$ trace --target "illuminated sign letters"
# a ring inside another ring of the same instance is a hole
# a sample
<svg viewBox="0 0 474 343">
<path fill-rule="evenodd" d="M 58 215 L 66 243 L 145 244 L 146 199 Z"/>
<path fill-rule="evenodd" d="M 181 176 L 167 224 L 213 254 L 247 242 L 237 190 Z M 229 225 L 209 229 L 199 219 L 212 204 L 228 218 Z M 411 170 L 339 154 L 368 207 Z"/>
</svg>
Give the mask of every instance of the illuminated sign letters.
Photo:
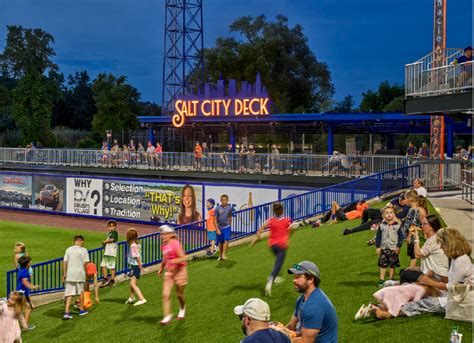
<svg viewBox="0 0 474 343">
<path fill-rule="evenodd" d="M 184 125 L 186 117 L 196 117 L 200 116 L 207 117 L 215 117 L 224 116 L 228 117 L 233 116 L 261 116 L 269 114 L 269 98 L 236 98 L 234 99 L 218 99 L 196 100 L 177 100 L 174 106 L 175 112 L 172 118 L 173 127 L 174 126 L 178 128 Z"/>
</svg>

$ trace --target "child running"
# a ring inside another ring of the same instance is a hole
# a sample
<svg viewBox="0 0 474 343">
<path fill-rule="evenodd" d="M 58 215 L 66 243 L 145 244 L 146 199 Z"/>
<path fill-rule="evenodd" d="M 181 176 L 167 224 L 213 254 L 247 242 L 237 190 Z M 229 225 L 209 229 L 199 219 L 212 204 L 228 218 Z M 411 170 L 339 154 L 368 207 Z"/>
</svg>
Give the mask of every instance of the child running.
<svg viewBox="0 0 474 343">
<path fill-rule="evenodd" d="M 34 308 L 30 298 L 30 290 L 38 290 L 40 287 L 31 283 L 31 277 L 29 273 L 29 269 L 31 265 L 31 258 L 28 256 L 22 256 L 18 261 L 20 268 L 18 272 L 17 282 L 17 286 L 16 290 L 19 291 L 24 292 L 24 296 L 26 301 L 26 307 L 24 319 L 27 330 L 32 330 L 36 326 L 28 324 L 31 313 Z"/>
<path fill-rule="evenodd" d="M 23 256 L 28 256 L 28 254 L 26 251 L 26 246 L 22 243 L 16 243 L 15 246 L 14 250 L 15 256 L 15 269 L 19 269 L 19 265 L 18 260 Z M 33 272 L 31 266 L 30 266 L 28 270 L 31 278 L 33 274 Z"/>
<path fill-rule="evenodd" d="M 24 294 L 21 292 L 15 291 L 10 293 L 8 300 L 0 300 L 0 342 L 5 343 L 18 342 L 22 342 L 21 335 L 21 327 L 27 328 L 23 316 L 26 305 L 26 300 Z"/>
<path fill-rule="evenodd" d="M 171 321 L 173 316 L 171 312 L 171 294 L 173 285 L 176 285 L 176 292 L 179 303 L 179 312 L 176 320 L 183 320 L 185 317 L 185 302 L 184 289 L 188 281 L 186 265 L 186 256 L 172 226 L 166 225 L 160 226 L 160 237 L 162 241 L 162 247 L 163 259 L 159 270 L 157 273 L 158 277 L 162 275 L 163 270 L 165 270 L 165 275 L 163 279 L 163 287 L 162 291 L 163 301 L 163 318 L 160 324 L 165 325 L 169 324 Z"/>
<path fill-rule="evenodd" d="M 143 270 L 141 255 L 141 248 L 138 242 L 138 234 L 135 228 L 128 228 L 126 236 L 126 240 L 129 246 L 128 264 L 130 265 L 131 269 L 129 275 L 131 276 L 130 281 L 130 296 L 124 304 L 130 304 L 134 303 L 133 306 L 139 306 L 148 302 L 143 296 L 141 291 L 137 285 L 137 281 L 140 277 L 141 273 Z M 135 294 L 137 295 L 139 300 L 135 303 Z"/>
<path fill-rule="evenodd" d="M 215 254 L 216 252 L 215 241 L 216 243 L 216 231 L 220 236 L 221 232 L 218 228 L 216 219 L 215 214 L 215 208 L 214 210 L 215 203 L 214 199 L 211 198 L 207 200 L 207 210 L 206 227 L 208 240 L 209 240 L 211 245 L 210 249 L 206 255 L 211 256 Z"/>
<path fill-rule="evenodd" d="M 265 289 L 265 293 L 267 296 L 271 296 L 272 285 L 276 280 L 278 283 L 277 277 L 283 264 L 288 246 L 290 234 L 292 219 L 283 216 L 283 207 L 281 203 L 275 202 L 273 206 L 274 217 L 267 220 L 258 230 L 251 244 L 254 245 L 260 238 L 261 233 L 266 229 L 270 229 L 270 235 L 268 243 L 270 248 L 276 257 L 276 259 L 271 273 L 267 280 Z"/>
<path fill-rule="evenodd" d="M 384 282 L 387 267 L 390 267 L 389 276 L 392 281 L 395 273 L 395 268 L 400 266 L 399 261 L 399 256 L 400 248 L 403 243 L 403 234 L 398 221 L 395 215 L 392 205 L 388 205 L 382 209 L 382 220 L 376 234 L 376 251 L 379 258 L 378 265 L 380 269 L 379 288 L 384 287 L 385 280 Z"/>
<path fill-rule="evenodd" d="M 108 220 L 107 223 L 107 227 L 109 231 L 106 238 L 102 243 L 104 250 L 104 255 L 100 265 L 102 269 L 102 274 L 104 279 L 100 287 L 113 286 L 115 282 L 115 274 L 116 260 L 118 244 L 118 239 L 117 224 L 115 220 Z M 107 270 L 110 270 L 110 277 L 109 279 Z"/>
</svg>

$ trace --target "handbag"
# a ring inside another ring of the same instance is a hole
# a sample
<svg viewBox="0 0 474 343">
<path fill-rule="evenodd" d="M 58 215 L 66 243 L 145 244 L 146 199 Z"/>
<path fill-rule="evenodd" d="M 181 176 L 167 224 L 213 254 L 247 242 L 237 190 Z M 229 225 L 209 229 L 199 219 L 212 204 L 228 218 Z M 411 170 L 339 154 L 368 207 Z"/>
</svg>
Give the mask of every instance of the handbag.
<svg viewBox="0 0 474 343">
<path fill-rule="evenodd" d="M 445 318 L 448 319 L 469 322 L 474 322 L 474 289 L 473 285 L 469 284 L 457 284 L 448 290 L 447 304 L 446 307 L 446 314 Z"/>
</svg>

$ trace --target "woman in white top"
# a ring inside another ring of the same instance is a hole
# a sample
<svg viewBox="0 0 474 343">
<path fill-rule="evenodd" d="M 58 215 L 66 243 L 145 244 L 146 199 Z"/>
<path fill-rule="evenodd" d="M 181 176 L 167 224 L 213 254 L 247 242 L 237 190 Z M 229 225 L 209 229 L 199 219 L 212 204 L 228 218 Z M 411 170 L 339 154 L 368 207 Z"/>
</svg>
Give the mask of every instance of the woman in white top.
<svg viewBox="0 0 474 343">
<path fill-rule="evenodd" d="M 424 313 L 444 313 L 446 305 L 447 297 L 446 291 L 450 289 L 453 285 L 472 282 L 473 272 L 473 267 L 470 256 L 472 252 L 471 246 L 468 241 L 457 229 L 452 228 L 440 229 L 437 234 L 438 242 L 446 255 L 450 260 L 450 267 L 448 273 L 448 279 L 446 283 L 444 280 L 438 281 L 431 277 L 431 273 L 421 276 L 418 280 L 419 283 L 437 288 L 445 292 L 439 297 L 427 297 L 418 301 L 408 303 L 402 306 L 401 311 L 408 316 L 413 316 Z"/>
</svg>

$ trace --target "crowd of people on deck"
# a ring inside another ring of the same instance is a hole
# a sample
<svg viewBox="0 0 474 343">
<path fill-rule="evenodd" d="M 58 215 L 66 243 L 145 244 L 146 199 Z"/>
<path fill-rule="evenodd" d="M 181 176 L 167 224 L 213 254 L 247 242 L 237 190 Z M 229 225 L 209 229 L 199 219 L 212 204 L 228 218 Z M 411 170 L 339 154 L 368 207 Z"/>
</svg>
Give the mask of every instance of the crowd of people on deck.
<svg viewBox="0 0 474 343">
<path fill-rule="evenodd" d="M 445 313 L 449 304 L 448 293 L 460 285 L 472 284 L 473 274 L 470 242 L 455 228 L 443 228 L 437 215 L 429 213 L 426 200 L 427 193 L 422 180 L 416 179 L 411 190 L 402 193 L 382 208 L 370 208 L 366 201 L 360 200 L 342 208 L 335 200 L 330 210 L 314 222 L 293 223 L 292 219 L 286 216 L 282 203 L 273 203 L 273 216 L 263 223 L 251 241 L 251 247 L 260 240 L 264 232 L 268 232 L 268 245 L 275 257 L 274 265 L 268 277 L 264 290 L 267 296 L 271 296 L 273 285 L 283 282 L 279 275 L 289 248 L 291 231 L 301 225 L 311 224 L 315 227 L 362 218 L 362 225 L 344 230 L 343 236 L 365 230 L 374 230 L 375 237 L 366 243 L 375 245 L 379 271 L 378 291 L 373 294 L 375 302 L 362 305 L 355 315 L 355 320 L 367 318 L 387 319 L 402 316 L 413 316 L 425 313 Z M 249 298 L 245 303 L 234 308 L 234 313 L 239 316 L 245 337 L 241 342 L 338 342 L 338 319 L 335 307 L 320 287 L 321 271 L 312 261 L 302 261 L 292 265 L 287 272 L 293 276 L 293 287 L 300 295 L 287 325 L 271 321 L 270 306 L 260 298 Z M 63 320 L 72 320 L 71 307 L 74 303 L 78 316 L 85 316 L 93 303 L 99 304 L 99 288 L 113 286 L 116 281 L 116 263 L 118 252 L 118 241 L 117 222 L 110 219 L 107 223 L 107 235 L 103 242 L 104 252 L 100 265 L 104 278 L 100 285 L 97 266 L 91 262 L 82 235 L 76 235 L 72 246 L 66 250 L 63 260 L 63 272 L 65 308 Z M 21 329 L 31 330 L 35 327 L 29 323 L 33 306 L 30 295 L 32 290 L 40 288 L 32 283 L 31 259 L 24 244 L 18 242 L 15 246 L 15 266 L 18 270 L 17 289 L 5 300 L 0 303 L 0 342 L 13 342 L 21 339 Z M 162 325 L 169 325 L 174 317 L 171 308 L 171 296 L 174 288 L 180 308 L 175 320 L 184 320 L 186 316 L 185 289 L 188 282 L 187 265 L 188 259 L 175 229 L 169 225 L 161 225 L 160 235 L 163 260 L 156 274 L 163 279 L 162 293 L 163 313 Z M 213 199 L 207 199 L 206 231 L 210 246 L 208 257 L 219 252 L 219 260 L 226 260 L 231 233 L 232 211 L 228 196 L 223 194 L 217 207 Z M 126 233 L 129 271 L 127 275 L 130 285 L 130 294 L 125 304 L 138 306 L 145 305 L 147 301 L 138 284 L 144 269 L 137 229 L 129 228 Z M 398 281 L 395 270 L 401 266 L 399 256 L 404 245 L 410 262 L 400 271 Z M 193 221 L 193 214 L 185 213 L 181 223 Z M 91 295 L 91 283 L 94 287 L 94 296 Z M 387 268 L 390 273 L 386 281 Z M 74 296 L 79 298 L 73 303 Z"/>
</svg>

